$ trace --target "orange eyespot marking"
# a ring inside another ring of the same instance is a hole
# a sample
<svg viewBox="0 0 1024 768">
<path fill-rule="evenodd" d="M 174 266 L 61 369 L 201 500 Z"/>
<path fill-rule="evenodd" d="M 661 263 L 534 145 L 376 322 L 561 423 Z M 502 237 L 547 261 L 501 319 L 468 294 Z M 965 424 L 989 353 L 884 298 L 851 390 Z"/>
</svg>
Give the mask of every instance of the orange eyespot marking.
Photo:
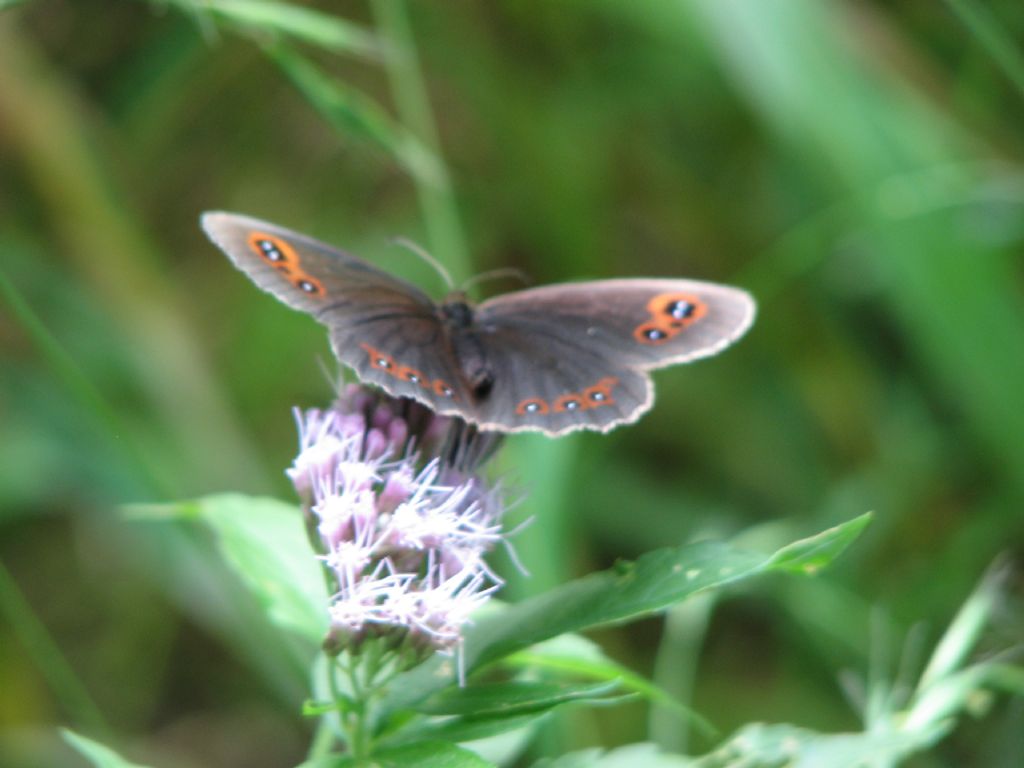
<svg viewBox="0 0 1024 768">
<path fill-rule="evenodd" d="M 637 326 L 633 333 L 635 339 L 643 344 L 654 345 L 665 343 L 693 323 L 706 316 L 708 305 L 692 294 L 676 292 L 670 292 L 656 295 L 648 301 L 646 308 L 650 315 L 649 320 Z"/>
<path fill-rule="evenodd" d="M 674 329 L 667 328 L 659 324 L 649 322 L 640 325 L 635 328 L 633 334 L 635 339 L 641 343 L 646 344 L 659 344 L 669 340 L 675 333 Z"/>
<path fill-rule="evenodd" d="M 549 405 L 541 398 L 529 398 L 520 402 L 516 408 L 517 415 L 547 414 L 549 411 Z"/>
<path fill-rule="evenodd" d="M 371 367 L 377 370 L 380 370 L 393 375 L 398 367 L 391 356 L 381 352 L 367 344 L 364 343 L 359 345 L 368 354 Z"/>
<path fill-rule="evenodd" d="M 647 309 L 652 315 L 652 320 L 658 323 L 658 318 L 662 317 L 671 320 L 679 321 L 689 324 L 703 317 L 707 311 L 707 305 L 695 296 L 686 293 L 675 292 L 656 295 L 647 303 Z"/>
<path fill-rule="evenodd" d="M 583 399 L 579 394 L 573 393 L 569 393 L 558 397 L 553 403 L 552 410 L 556 412 L 561 412 L 582 410 L 586 409 L 586 405 Z"/>
<path fill-rule="evenodd" d="M 292 284 L 298 289 L 311 296 L 318 298 L 323 298 L 326 294 L 321 282 L 305 273 L 301 272 L 291 279 Z M 278 271 L 284 272 L 284 268 Z"/>
<path fill-rule="evenodd" d="M 323 298 L 327 295 L 321 281 L 305 272 L 301 267 L 299 258 L 293 247 L 280 238 L 257 231 L 249 234 L 247 241 L 249 246 L 260 258 L 288 280 L 293 286 L 311 297 Z"/>
<path fill-rule="evenodd" d="M 293 248 L 286 242 L 277 237 L 258 231 L 249 234 L 247 240 L 250 247 L 255 253 L 267 263 L 276 268 L 286 266 L 299 267 L 299 259 Z"/>
<path fill-rule="evenodd" d="M 379 350 L 366 343 L 360 343 L 359 347 L 367 353 L 369 362 L 372 369 L 384 372 L 401 381 L 410 383 L 432 391 L 440 397 L 451 399 L 457 399 L 454 389 L 441 379 L 432 380 L 419 370 L 411 367 L 399 364 L 394 357 Z"/>
<path fill-rule="evenodd" d="M 612 396 L 612 389 L 618 382 L 617 377 L 607 377 L 602 379 L 597 383 L 583 390 L 582 397 L 585 408 L 594 408 L 614 404 L 615 401 Z"/>
<path fill-rule="evenodd" d="M 436 394 L 447 398 L 456 399 L 455 392 L 447 383 L 440 379 L 435 379 L 432 385 L 432 388 Z"/>
<path fill-rule="evenodd" d="M 408 382 L 426 387 L 430 387 L 431 385 L 422 372 L 410 367 L 402 366 L 397 369 L 395 374 L 398 378 Z"/>
<path fill-rule="evenodd" d="M 522 401 L 516 406 L 516 413 L 520 415 L 547 414 L 551 412 L 561 413 L 587 410 L 613 404 L 612 390 L 620 381 L 615 377 L 604 377 L 594 384 L 585 388 L 580 392 L 572 392 L 564 394 L 555 399 L 550 405 L 542 398 L 529 398 Z"/>
</svg>

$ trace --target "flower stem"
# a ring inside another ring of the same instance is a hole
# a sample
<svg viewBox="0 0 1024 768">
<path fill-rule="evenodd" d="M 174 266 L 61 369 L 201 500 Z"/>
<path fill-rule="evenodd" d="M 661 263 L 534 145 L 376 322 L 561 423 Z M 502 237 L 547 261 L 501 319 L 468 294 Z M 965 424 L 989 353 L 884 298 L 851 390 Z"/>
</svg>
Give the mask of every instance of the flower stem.
<svg viewBox="0 0 1024 768">
<path fill-rule="evenodd" d="M 369 642 L 358 656 L 348 656 L 349 663 L 343 665 L 336 660 L 332 673 L 332 693 L 343 712 L 341 721 L 352 758 L 358 762 L 369 757 L 372 745 L 372 731 L 371 714 L 374 700 L 379 690 L 374 681 L 380 668 L 380 650 L 377 642 Z M 343 709 L 340 705 L 342 701 L 334 675 L 340 667 L 345 671 L 351 691 L 351 699 Z"/>
</svg>

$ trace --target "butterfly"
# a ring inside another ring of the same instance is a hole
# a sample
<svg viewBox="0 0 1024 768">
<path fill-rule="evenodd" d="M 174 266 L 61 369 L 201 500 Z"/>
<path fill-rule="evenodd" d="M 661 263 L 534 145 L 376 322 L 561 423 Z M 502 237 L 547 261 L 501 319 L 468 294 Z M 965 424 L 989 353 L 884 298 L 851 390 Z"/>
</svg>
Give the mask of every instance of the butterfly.
<svg viewBox="0 0 1024 768">
<path fill-rule="evenodd" d="M 454 292 L 438 304 L 415 286 L 341 250 L 285 228 L 247 216 L 223 212 L 203 213 L 200 224 L 208 236 L 255 284 L 294 309 L 310 314 L 328 328 L 333 353 L 365 383 L 376 385 L 392 396 L 414 398 L 440 414 L 456 416 L 484 431 L 512 432 L 535 431 L 554 436 L 581 429 L 605 431 L 636 420 L 653 405 L 654 392 L 648 371 L 717 354 L 738 339 L 752 325 L 756 303 L 745 290 L 697 280 L 635 278 L 556 284 L 502 294 L 474 306 L 462 292 Z"/>
</svg>

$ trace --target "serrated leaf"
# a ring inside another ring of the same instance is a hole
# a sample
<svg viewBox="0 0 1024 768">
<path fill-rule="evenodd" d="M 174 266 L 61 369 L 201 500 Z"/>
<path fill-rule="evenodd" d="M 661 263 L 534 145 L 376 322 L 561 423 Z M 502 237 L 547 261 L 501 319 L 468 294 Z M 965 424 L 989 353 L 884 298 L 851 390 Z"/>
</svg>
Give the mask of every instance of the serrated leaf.
<svg viewBox="0 0 1024 768">
<path fill-rule="evenodd" d="M 648 553 L 633 563 L 624 563 L 572 582 L 514 606 L 496 616 L 484 618 L 466 632 L 464 652 L 465 667 L 470 670 L 563 633 L 622 623 L 656 613 L 698 592 L 723 586 L 773 570 L 809 572 L 798 564 L 813 560 L 819 568 L 845 549 L 869 519 L 863 516 L 782 548 L 769 557 L 739 550 L 724 543 L 707 541 Z M 385 703 L 385 711 L 410 708 L 434 692 L 454 683 L 455 671 L 448 658 L 436 657 L 394 680 Z"/>
<path fill-rule="evenodd" d="M 321 568 L 307 540 L 300 510 L 296 507 L 273 499 L 225 493 L 183 503 L 130 508 L 138 514 L 155 515 L 200 520 L 214 531 L 218 546 L 226 562 L 238 575 L 267 612 L 270 619 L 277 625 L 296 632 L 316 644 L 322 640 L 328 628 L 327 595 Z"/>
<path fill-rule="evenodd" d="M 618 680 L 597 683 L 577 684 L 546 682 L 524 682 L 516 681 L 476 685 L 449 689 L 427 700 L 418 710 L 424 714 L 437 715 L 502 716 L 546 710 L 568 702 L 600 699 L 619 688 Z"/>
<path fill-rule="evenodd" d="M 373 755 L 373 764 L 382 768 L 495 768 L 493 764 L 471 751 L 443 741 L 425 741 L 384 750 Z"/>
<path fill-rule="evenodd" d="M 62 729 L 61 734 L 65 741 L 98 768 L 146 768 L 146 766 L 129 761 L 123 758 L 110 748 L 100 743 L 67 729 Z"/>
</svg>

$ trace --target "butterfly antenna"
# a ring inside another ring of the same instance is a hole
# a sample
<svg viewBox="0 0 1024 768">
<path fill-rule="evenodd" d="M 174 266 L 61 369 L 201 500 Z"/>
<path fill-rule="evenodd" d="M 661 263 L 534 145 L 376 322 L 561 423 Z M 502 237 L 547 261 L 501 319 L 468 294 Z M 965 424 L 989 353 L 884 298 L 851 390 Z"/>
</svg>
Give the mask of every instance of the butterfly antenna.
<svg viewBox="0 0 1024 768">
<path fill-rule="evenodd" d="M 488 280 L 505 277 L 511 277 L 517 279 L 525 286 L 529 286 L 532 282 L 524 272 L 516 268 L 500 268 L 492 270 L 486 271 L 470 278 L 461 285 L 460 291 L 465 292 L 472 286 Z"/>
<path fill-rule="evenodd" d="M 441 263 L 418 244 L 404 237 L 399 236 L 391 238 L 390 242 L 394 244 L 405 248 L 418 256 L 436 270 L 445 281 L 449 292 L 454 288 L 454 282 L 448 272 Z"/>
<path fill-rule="evenodd" d="M 317 356 L 317 362 L 321 373 L 330 385 L 336 395 L 341 393 L 344 382 L 344 376 L 341 367 L 334 360 L 334 372 L 330 370 L 329 363 L 321 356 Z"/>
</svg>

